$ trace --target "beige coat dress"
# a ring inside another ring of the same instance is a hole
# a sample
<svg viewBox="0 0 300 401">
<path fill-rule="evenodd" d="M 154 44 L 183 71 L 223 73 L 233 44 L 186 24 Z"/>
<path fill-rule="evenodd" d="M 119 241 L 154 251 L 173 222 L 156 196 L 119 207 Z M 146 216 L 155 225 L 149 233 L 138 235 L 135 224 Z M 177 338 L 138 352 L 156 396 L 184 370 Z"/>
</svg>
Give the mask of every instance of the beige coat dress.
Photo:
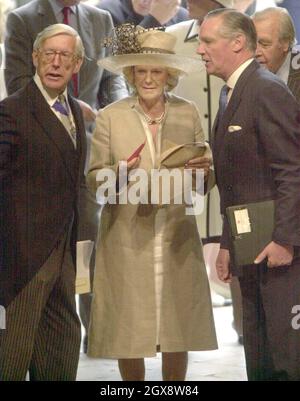
<svg viewBox="0 0 300 401">
<path fill-rule="evenodd" d="M 94 296 L 92 306 L 88 355 L 93 357 L 114 358 L 139 358 L 155 356 L 159 344 L 161 352 L 174 352 L 216 349 L 217 345 L 207 276 L 203 258 L 201 241 L 198 234 L 195 217 L 185 213 L 186 205 L 171 205 L 163 207 L 138 203 L 122 205 L 105 204 L 102 209 L 94 282 Z M 87 178 L 89 187 L 95 194 L 101 181 L 96 182 L 96 176 L 99 170 L 106 168 L 116 171 L 118 162 L 126 159 L 146 140 L 145 146 L 141 153 L 141 161 L 139 167 L 149 172 L 155 165 L 155 157 L 151 140 L 136 97 L 129 97 L 107 107 L 98 114 L 97 123 L 92 142 L 90 169 Z M 204 140 L 198 112 L 195 105 L 173 95 L 168 95 L 167 113 L 161 127 L 158 139 L 161 152 L 165 151 L 169 143 L 178 144 Z"/>
</svg>

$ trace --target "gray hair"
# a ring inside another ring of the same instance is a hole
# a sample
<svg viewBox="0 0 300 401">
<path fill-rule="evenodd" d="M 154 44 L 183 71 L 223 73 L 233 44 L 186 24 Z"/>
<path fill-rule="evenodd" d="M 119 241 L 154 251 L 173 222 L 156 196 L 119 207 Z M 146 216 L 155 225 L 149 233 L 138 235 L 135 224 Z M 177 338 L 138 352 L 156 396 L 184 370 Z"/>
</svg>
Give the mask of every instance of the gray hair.
<svg viewBox="0 0 300 401">
<path fill-rule="evenodd" d="M 76 39 L 76 45 L 75 52 L 77 58 L 82 59 L 84 58 L 84 47 L 81 39 L 79 35 L 76 30 L 69 26 L 64 24 L 54 24 L 47 27 L 37 35 L 33 45 L 33 50 L 36 51 L 40 49 L 43 44 L 46 40 L 55 36 L 61 35 L 63 34 L 68 35 Z"/>
<path fill-rule="evenodd" d="M 290 49 L 297 43 L 296 36 L 295 27 L 292 19 L 289 13 L 286 8 L 280 7 L 270 7 L 263 10 L 255 12 L 251 18 L 255 21 L 262 21 L 267 19 L 272 16 L 278 17 L 279 25 L 279 40 L 285 42 L 286 40 L 289 44 Z"/>
<path fill-rule="evenodd" d="M 233 39 L 241 34 L 245 36 L 247 48 L 254 53 L 256 51 L 257 43 L 257 36 L 255 27 L 253 22 L 251 18 L 245 14 L 237 11 L 233 9 L 218 9 L 209 12 L 206 16 L 205 19 L 221 16 L 223 23 L 219 31 L 220 35 L 224 38 Z"/>
<path fill-rule="evenodd" d="M 172 68 L 167 67 L 166 69 L 168 73 L 168 76 L 166 88 L 167 91 L 170 91 L 176 87 L 178 83 L 180 74 L 180 71 L 177 70 Z M 125 67 L 123 70 L 123 74 L 125 77 L 127 82 L 134 91 L 135 92 L 137 91 L 136 90 L 134 82 L 134 66 L 128 66 L 130 67 Z"/>
</svg>

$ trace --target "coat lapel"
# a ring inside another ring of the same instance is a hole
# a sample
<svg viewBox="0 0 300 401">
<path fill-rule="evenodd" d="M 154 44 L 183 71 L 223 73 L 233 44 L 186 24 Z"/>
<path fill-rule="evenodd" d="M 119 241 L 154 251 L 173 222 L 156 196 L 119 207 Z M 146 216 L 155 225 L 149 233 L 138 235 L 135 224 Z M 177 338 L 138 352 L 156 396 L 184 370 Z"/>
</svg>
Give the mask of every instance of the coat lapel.
<svg viewBox="0 0 300 401">
<path fill-rule="evenodd" d="M 249 81 L 250 76 L 258 67 L 259 69 L 259 64 L 254 60 L 244 71 L 238 80 L 226 109 L 221 120 L 220 120 L 218 112 L 213 128 L 213 143 L 215 144 L 220 141 L 223 142 L 224 135 L 226 135 L 228 126 L 229 126 L 233 116 L 238 108 L 242 98 L 242 94 L 245 87 Z"/>
<path fill-rule="evenodd" d="M 79 164 L 78 153 L 74 147 L 70 137 L 62 124 L 50 109 L 46 101 L 33 81 L 31 81 L 29 85 L 29 90 L 32 94 L 31 99 L 32 100 L 31 107 L 31 112 L 34 118 L 37 120 L 43 131 L 56 147 L 72 179 L 77 183 L 78 162 Z"/>
<path fill-rule="evenodd" d="M 131 132 L 131 140 L 130 142 L 135 145 L 134 146 L 133 151 L 137 149 L 140 145 L 146 141 L 145 145 L 142 151 L 142 156 L 143 164 L 146 166 L 144 167 L 148 166 L 151 168 L 153 165 L 152 161 L 151 152 L 145 131 L 145 127 L 144 127 L 140 116 L 139 115 L 137 110 L 133 110 L 137 107 L 138 101 L 136 96 L 132 96 L 134 97 L 128 97 L 128 103 L 130 110 L 134 113 L 137 123 L 137 124 L 140 128 L 139 129 L 135 129 L 134 132 Z"/>
<path fill-rule="evenodd" d="M 76 135 L 77 149 L 76 147 L 77 152 L 77 156 L 79 159 L 79 171 L 84 171 L 85 167 L 85 162 L 87 150 L 86 147 L 86 136 L 85 138 L 86 133 L 83 118 L 82 119 L 80 108 L 77 102 L 70 96 L 69 95 L 68 99 L 72 112 L 75 121 L 77 136 Z"/>
</svg>

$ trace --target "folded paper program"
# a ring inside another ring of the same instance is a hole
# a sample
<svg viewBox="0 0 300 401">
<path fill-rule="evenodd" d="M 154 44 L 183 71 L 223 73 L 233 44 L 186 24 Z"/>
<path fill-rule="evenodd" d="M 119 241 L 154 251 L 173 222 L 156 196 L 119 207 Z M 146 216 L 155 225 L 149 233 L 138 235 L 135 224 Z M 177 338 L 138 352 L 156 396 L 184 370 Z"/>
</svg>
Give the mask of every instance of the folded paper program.
<svg viewBox="0 0 300 401">
<path fill-rule="evenodd" d="M 168 169 L 184 167 L 187 162 L 192 159 L 198 157 L 204 156 L 207 149 L 207 145 L 203 142 L 195 142 L 189 143 L 179 145 L 175 145 L 170 147 L 164 152 L 162 154 L 159 160 L 158 164 L 158 168 L 168 168 Z"/>
</svg>

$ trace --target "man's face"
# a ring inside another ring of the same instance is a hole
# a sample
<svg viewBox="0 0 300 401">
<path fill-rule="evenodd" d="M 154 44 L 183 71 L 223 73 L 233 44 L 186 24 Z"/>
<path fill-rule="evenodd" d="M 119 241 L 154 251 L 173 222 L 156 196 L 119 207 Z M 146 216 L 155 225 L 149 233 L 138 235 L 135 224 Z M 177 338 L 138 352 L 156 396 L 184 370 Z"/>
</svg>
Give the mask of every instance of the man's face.
<svg viewBox="0 0 300 401">
<path fill-rule="evenodd" d="M 189 17 L 192 19 L 197 19 L 201 20 L 205 17 L 207 13 L 215 9 L 221 8 L 222 7 L 220 4 L 213 0 L 187 0 L 187 8 L 189 13 Z"/>
<path fill-rule="evenodd" d="M 232 53 L 232 39 L 223 38 L 220 34 L 219 30 L 222 24 L 222 20 L 220 16 L 216 16 L 204 20 L 200 27 L 199 32 L 200 45 L 197 51 L 202 57 L 208 74 L 211 74 L 219 77 L 225 80 L 231 75 L 232 69 L 230 57 Z"/>
<path fill-rule="evenodd" d="M 281 41 L 279 38 L 279 20 L 274 16 L 269 16 L 268 19 L 262 20 L 254 20 L 255 27 L 257 32 L 258 39 L 257 44 L 256 58 L 260 64 L 268 69 L 275 74 L 279 70 L 283 63 L 286 57 L 289 50 L 289 45 L 288 41 Z"/>
<path fill-rule="evenodd" d="M 153 0 L 132 0 L 132 5 L 135 12 L 136 13 L 140 15 L 145 16 L 149 14 L 150 9 L 152 1 Z"/>
<path fill-rule="evenodd" d="M 50 95 L 54 97 L 63 92 L 71 78 L 73 74 L 78 72 L 82 63 L 82 59 L 78 59 L 75 55 L 76 45 L 76 39 L 70 35 L 64 34 L 60 34 L 45 40 L 38 51 L 34 51 L 32 55 L 33 59 L 33 63 L 36 68 L 38 74 L 45 89 Z"/>
</svg>

